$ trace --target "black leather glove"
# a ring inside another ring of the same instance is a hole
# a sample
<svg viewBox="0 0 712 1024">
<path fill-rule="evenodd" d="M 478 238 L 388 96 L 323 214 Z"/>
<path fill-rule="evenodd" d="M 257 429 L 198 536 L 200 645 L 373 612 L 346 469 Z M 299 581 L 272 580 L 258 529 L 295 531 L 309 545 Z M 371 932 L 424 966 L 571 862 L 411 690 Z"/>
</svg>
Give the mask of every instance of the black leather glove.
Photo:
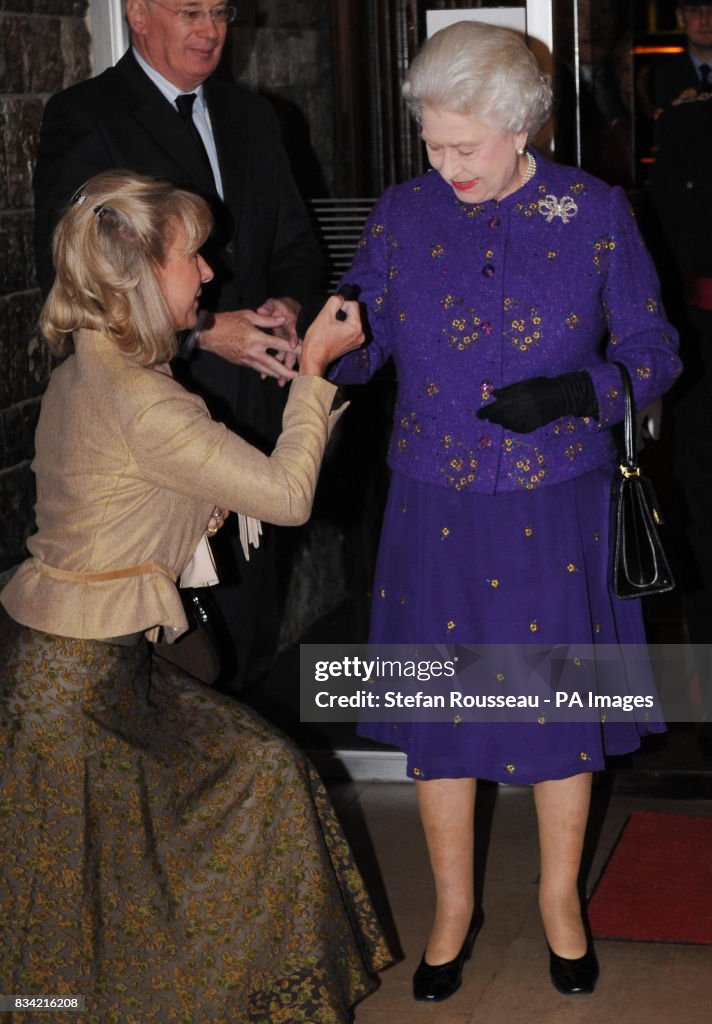
<svg viewBox="0 0 712 1024">
<path fill-rule="evenodd" d="M 477 417 L 500 425 L 517 433 L 528 433 L 552 421 L 567 415 L 580 417 L 597 414 L 597 401 L 591 378 L 587 371 L 575 371 L 551 378 L 545 377 L 529 378 L 493 391 L 492 395 L 495 401 L 477 411 Z"/>
</svg>

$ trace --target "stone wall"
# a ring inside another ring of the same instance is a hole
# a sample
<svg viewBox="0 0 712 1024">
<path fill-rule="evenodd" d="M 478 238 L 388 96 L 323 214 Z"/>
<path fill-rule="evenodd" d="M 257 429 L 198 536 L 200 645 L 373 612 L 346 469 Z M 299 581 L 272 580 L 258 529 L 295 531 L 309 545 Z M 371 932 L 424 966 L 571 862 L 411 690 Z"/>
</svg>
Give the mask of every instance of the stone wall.
<svg viewBox="0 0 712 1024">
<path fill-rule="evenodd" d="M 50 373 L 50 360 L 45 348 L 38 344 L 34 328 L 40 302 L 35 280 L 32 247 L 32 170 L 43 105 L 48 95 L 90 74 L 90 43 L 85 21 L 87 0 L 0 0 L 0 366 L 0 565 L 1 574 L 24 558 L 24 543 L 33 526 L 34 485 L 30 467 L 39 401 Z"/>
</svg>

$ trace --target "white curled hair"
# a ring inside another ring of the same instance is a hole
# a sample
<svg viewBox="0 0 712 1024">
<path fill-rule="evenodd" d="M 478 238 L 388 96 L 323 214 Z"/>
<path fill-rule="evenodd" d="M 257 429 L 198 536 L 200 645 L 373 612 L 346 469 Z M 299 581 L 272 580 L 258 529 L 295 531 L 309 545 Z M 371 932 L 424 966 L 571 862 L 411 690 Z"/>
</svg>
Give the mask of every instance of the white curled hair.
<svg viewBox="0 0 712 1024">
<path fill-rule="evenodd" d="M 503 131 L 534 136 L 549 117 L 552 99 L 549 78 L 540 69 L 535 58 L 520 35 L 510 30 L 475 21 L 459 21 L 437 32 L 426 42 L 409 69 L 402 89 L 403 97 L 416 120 L 421 121 L 423 107 L 430 107 L 476 117 Z"/>
</svg>

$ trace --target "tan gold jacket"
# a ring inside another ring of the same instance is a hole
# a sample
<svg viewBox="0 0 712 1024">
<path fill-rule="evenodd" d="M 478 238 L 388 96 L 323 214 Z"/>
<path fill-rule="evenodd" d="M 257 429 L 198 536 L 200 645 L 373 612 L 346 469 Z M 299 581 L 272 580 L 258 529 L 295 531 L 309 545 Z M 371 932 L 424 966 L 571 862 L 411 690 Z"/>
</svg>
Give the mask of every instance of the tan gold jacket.
<svg viewBox="0 0 712 1024">
<path fill-rule="evenodd" d="M 94 639 L 142 631 L 155 640 L 159 626 L 182 633 L 187 624 L 175 582 L 197 546 L 216 504 L 278 525 L 299 525 L 308 519 L 324 449 L 332 427 L 342 410 L 330 413 L 336 387 L 320 378 L 306 375 L 293 381 L 283 420 L 283 433 L 269 458 L 210 417 L 203 401 L 176 383 L 167 367 L 145 369 L 121 353 L 111 341 L 95 331 L 80 331 L 75 340 L 75 352 L 54 371 L 43 401 L 36 437 L 37 533 L 27 541 L 32 557 L 22 564 L 0 595 L 0 601 L 15 621 L 57 635 Z"/>
</svg>

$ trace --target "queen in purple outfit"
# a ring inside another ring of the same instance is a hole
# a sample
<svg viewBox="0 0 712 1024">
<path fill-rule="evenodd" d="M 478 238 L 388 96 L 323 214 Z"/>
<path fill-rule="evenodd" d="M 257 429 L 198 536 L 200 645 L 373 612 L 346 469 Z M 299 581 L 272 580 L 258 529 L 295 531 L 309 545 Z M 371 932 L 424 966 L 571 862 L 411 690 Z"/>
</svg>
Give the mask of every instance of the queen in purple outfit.
<svg viewBox="0 0 712 1024">
<path fill-rule="evenodd" d="M 433 35 L 414 62 L 405 82 L 404 96 L 420 124 L 432 171 L 387 190 L 372 212 L 347 280 L 359 283 L 373 338 L 366 348 L 341 360 L 332 376 L 342 383 L 364 382 L 391 356 L 397 371 L 398 391 L 389 457 L 392 474 L 376 572 L 370 640 L 382 644 L 491 644 L 510 645 L 644 644 L 640 604 L 613 597 L 608 580 L 611 497 L 616 454 L 609 428 L 624 416 L 619 361 L 629 369 L 638 408 L 665 392 L 680 372 L 675 332 L 664 316 L 655 272 L 624 194 L 576 168 L 558 166 L 526 144 L 549 115 L 550 87 L 524 43 L 515 33 L 474 22 L 461 22 Z M 636 750 L 642 735 L 665 727 L 633 716 L 624 723 L 553 723 L 535 710 L 530 722 L 496 724 L 465 721 L 361 724 L 363 734 L 406 750 L 409 775 L 414 778 L 438 897 L 434 924 L 413 985 L 416 1000 L 442 1000 L 456 991 L 482 917 L 472 893 L 476 778 L 533 785 L 541 845 L 540 908 L 549 949 L 552 982 L 562 993 L 592 992 L 599 969 L 583 924 L 577 885 L 593 772 L 604 767 L 604 756 Z"/>
</svg>

